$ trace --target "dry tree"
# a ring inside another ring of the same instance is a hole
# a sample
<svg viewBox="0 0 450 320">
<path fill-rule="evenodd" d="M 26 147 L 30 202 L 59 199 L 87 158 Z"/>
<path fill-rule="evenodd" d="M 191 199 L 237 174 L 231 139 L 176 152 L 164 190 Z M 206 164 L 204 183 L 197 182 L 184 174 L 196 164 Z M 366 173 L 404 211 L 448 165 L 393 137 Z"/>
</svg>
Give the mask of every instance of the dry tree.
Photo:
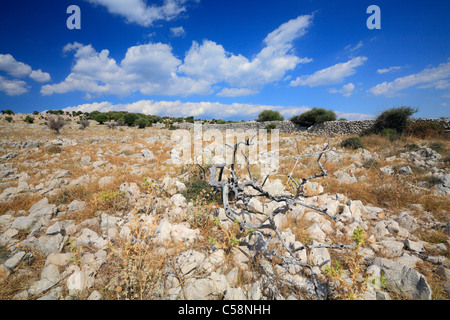
<svg viewBox="0 0 450 320">
<path fill-rule="evenodd" d="M 315 294 L 318 299 L 324 299 L 326 295 L 317 277 L 312 265 L 300 261 L 295 254 L 302 250 L 308 250 L 316 248 L 343 249 L 353 249 L 352 245 L 315 243 L 311 245 L 304 245 L 295 249 L 289 246 L 284 239 L 275 221 L 275 217 L 280 214 L 284 215 L 290 210 L 297 206 L 304 206 L 326 216 L 333 221 L 339 221 L 339 214 L 331 215 L 325 210 L 309 204 L 304 201 L 307 196 L 303 192 L 303 186 L 310 180 L 327 176 L 327 172 L 321 164 L 321 157 L 330 150 L 329 141 L 321 151 L 314 153 L 297 156 L 294 166 L 287 177 L 295 186 L 295 194 L 286 194 L 274 195 L 263 189 L 268 178 L 273 172 L 269 173 L 261 182 L 252 175 L 248 158 L 245 153 L 241 151 L 244 156 L 249 179 L 240 182 L 235 166 L 236 154 L 241 145 L 248 146 L 252 145 L 253 137 L 244 141 L 237 142 L 234 146 L 225 145 L 234 149 L 229 167 L 225 164 L 213 165 L 210 169 L 209 185 L 221 194 L 226 217 L 233 223 L 237 223 L 242 232 L 248 231 L 259 240 L 259 254 L 271 261 L 275 258 L 281 262 L 281 266 L 287 269 L 291 266 L 295 265 L 309 269 L 314 287 Z M 303 157 L 316 156 L 320 172 L 308 177 L 296 179 L 292 176 L 299 159 Z M 259 217 L 255 219 L 257 213 L 250 209 L 248 205 L 251 199 L 257 197 L 261 197 L 281 204 L 269 213 L 265 215 L 263 219 Z M 281 249 L 269 249 L 269 245 L 276 239 L 281 243 Z M 224 180 L 224 169 L 229 169 L 229 176 Z M 269 278 L 274 275 L 266 274 Z"/>
<path fill-rule="evenodd" d="M 48 116 L 47 126 L 58 134 L 60 133 L 60 129 L 66 124 L 66 122 L 63 117 L 57 116 L 59 117 Z"/>
</svg>

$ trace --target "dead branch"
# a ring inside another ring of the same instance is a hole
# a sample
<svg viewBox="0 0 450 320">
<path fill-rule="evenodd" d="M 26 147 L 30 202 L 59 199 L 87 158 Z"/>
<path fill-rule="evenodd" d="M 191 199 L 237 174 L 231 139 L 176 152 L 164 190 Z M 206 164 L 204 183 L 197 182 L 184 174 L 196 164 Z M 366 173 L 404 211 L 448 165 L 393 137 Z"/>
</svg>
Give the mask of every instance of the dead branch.
<svg viewBox="0 0 450 320">
<path fill-rule="evenodd" d="M 285 214 L 296 206 L 300 205 L 316 211 L 327 216 L 334 221 L 338 219 L 339 215 L 334 216 L 330 214 L 325 210 L 305 203 L 304 200 L 307 196 L 303 194 L 302 189 L 307 181 L 327 176 L 327 172 L 321 163 L 321 159 L 323 154 L 331 150 L 328 141 L 322 151 L 306 155 L 301 155 L 297 157 L 297 161 L 294 166 L 288 177 L 295 185 L 296 191 L 295 195 L 289 194 L 273 195 L 262 188 L 272 172 L 267 175 L 260 184 L 254 179 L 250 169 L 248 157 L 242 152 L 245 159 L 246 165 L 250 180 L 240 182 L 235 169 L 236 153 L 240 145 L 250 146 L 254 137 L 244 142 L 238 141 L 234 146 L 226 145 L 233 149 L 233 154 L 232 161 L 229 167 L 231 175 L 226 180 L 222 180 L 224 171 L 226 164 L 213 165 L 210 169 L 210 174 L 209 185 L 214 188 L 222 194 L 223 206 L 227 218 L 232 222 L 237 222 L 242 232 L 251 230 L 253 235 L 259 238 L 262 244 L 260 252 L 263 256 L 271 260 L 276 257 L 282 260 L 282 266 L 296 265 L 307 268 L 310 270 L 318 299 L 323 299 L 324 295 L 319 288 L 319 284 L 312 266 L 301 262 L 294 254 L 301 250 L 309 250 L 315 248 L 344 249 L 352 249 L 352 246 L 341 244 L 325 244 L 305 245 L 294 250 L 285 242 L 275 222 L 275 217 L 279 214 Z M 297 180 L 292 175 L 299 158 L 303 156 L 311 156 L 318 155 L 317 162 L 320 172 L 308 177 Z M 267 215 L 263 221 L 259 223 L 254 222 L 257 213 L 250 210 L 248 204 L 253 197 L 262 197 L 282 204 Z M 269 245 L 274 239 L 272 235 L 264 230 L 271 230 L 275 235 L 284 250 L 288 255 L 283 255 L 273 250 L 269 250 Z M 241 200 L 244 208 L 238 209 L 233 206 L 231 206 Z M 248 193 L 244 191 L 248 187 L 252 188 L 256 193 Z M 216 174 L 218 170 L 218 177 L 216 180 Z"/>
</svg>

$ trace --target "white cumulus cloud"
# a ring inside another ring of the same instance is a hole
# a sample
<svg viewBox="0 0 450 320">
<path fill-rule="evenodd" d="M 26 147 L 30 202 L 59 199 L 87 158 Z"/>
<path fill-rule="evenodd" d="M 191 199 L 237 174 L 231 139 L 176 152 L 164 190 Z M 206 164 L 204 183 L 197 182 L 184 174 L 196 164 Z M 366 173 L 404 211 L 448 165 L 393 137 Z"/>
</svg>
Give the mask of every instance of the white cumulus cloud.
<svg viewBox="0 0 450 320">
<path fill-rule="evenodd" d="M 51 80 L 51 77 L 49 73 L 45 72 L 44 72 L 40 69 L 36 70 L 34 70 L 30 73 L 29 77 L 35 81 L 40 82 L 47 82 Z"/>
<path fill-rule="evenodd" d="M 119 15 L 125 18 L 128 23 L 135 23 L 139 25 L 147 27 L 151 25 L 156 21 L 161 20 L 169 21 L 175 18 L 187 10 L 186 5 L 187 0 L 166 0 L 160 5 L 148 5 L 144 0 L 85 0 L 92 4 L 106 7 L 109 13 Z"/>
<path fill-rule="evenodd" d="M 47 82 L 51 80 L 50 73 L 44 72 L 40 69 L 34 71 L 29 65 L 22 62 L 18 61 L 10 54 L 0 54 L 0 71 L 4 71 L 10 76 L 17 78 L 24 78 L 28 77 L 38 82 Z M 29 91 L 30 86 L 28 86 L 26 82 L 22 80 L 16 79 L 9 79 L 3 76 L 0 76 L 0 90 L 11 96 L 24 94 Z"/>
<path fill-rule="evenodd" d="M 352 75 L 356 73 L 356 68 L 364 64 L 365 60 L 366 62 L 368 57 L 361 56 L 350 59 L 349 61 L 343 63 L 339 63 L 330 67 L 317 71 L 313 74 L 300 77 L 298 77 L 289 84 L 292 86 L 307 86 L 312 87 L 324 85 L 328 85 L 340 83 L 347 77 Z"/>
<path fill-rule="evenodd" d="M 15 80 L 9 80 L 1 76 L 0 77 L 0 91 L 4 91 L 7 95 L 12 96 L 20 95 L 25 93 L 28 92 L 28 88 L 26 82 L 21 80 L 13 79 Z"/>
<path fill-rule="evenodd" d="M 335 89 L 333 88 L 328 91 L 331 93 L 339 93 L 346 97 L 350 97 L 352 95 L 355 88 L 355 86 L 353 83 L 349 83 L 345 85 L 340 89 Z"/>
<path fill-rule="evenodd" d="M 92 96 L 108 94 L 123 96 L 136 92 L 146 95 L 160 94 L 165 95 L 174 95 L 209 94 L 214 92 L 213 88 L 220 90 L 218 94 L 222 96 L 239 96 L 257 93 L 262 86 L 281 80 L 286 77 L 286 72 L 294 69 L 298 64 L 311 62 L 310 58 L 300 58 L 294 55 L 292 41 L 304 34 L 311 24 L 312 16 L 301 16 L 289 21 L 272 32 L 264 39 L 265 47 L 251 59 L 239 54 L 228 53 L 223 46 L 207 39 L 200 44 L 194 41 L 182 61 L 175 56 L 170 45 L 162 43 L 149 43 L 128 48 L 125 57 L 119 62 L 110 57 L 109 51 L 105 49 L 99 52 L 90 45 L 86 45 L 75 42 L 66 45 L 62 51 L 67 54 L 74 51 L 74 62 L 70 73 L 65 80 L 59 83 L 42 86 L 41 95 L 79 91 L 83 92 Z"/>
<path fill-rule="evenodd" d="M 174 37 L 181 37 L 185 35 L 186 33 L 183 27 L 181 26 L 179 27 L 174 27 L 170 28 L 171 35 Z"/>
<path fill-rule="evenodd" d="M 383 82 L 369 89 L 369 92 L 375 95 L 381 95 L 392 96 L 396 95 L 401 91 L 411 87 L 420 85 L 419 88 L 425 88 L 446 89 L 450 88 L 450 61 L 445 63 L 441 63 L 439 66 L 426 68 L 418 73 L 403 77 L 400 77 L 390 82 Z"/>
<path fill-rule="evenodd" d="M 401 69 L 403 67 L 397 66 L 392 66 L 392 67 L 380 69 L 377 70 L 377 73 L 381 74 L 397 71 Z"/>
<path fill-rule="evenodd" d="M 64 110 L 69 112 L 76 111 L 91 112 L 97 110 L 101 112 L 118 111 L 125 111 L 164 116 L 183 117 L 191 116 L 205 118 L 227 119 L 236 116 L 251 119 L 256 119 L 259 113 L 268 109 L 278 111 L 287 118 L 300 114 L 311 109 L 309 106 L 292 106 L 288 107 L 268 105 L 234 103 L 230 104 L 224 104 L 216 102 L 194 102 L 168 101 L 141 100 L 133 103 L 123 104 L 113 104 L 106 101 L 79 105 L 65 108 Z"/>
</svg>

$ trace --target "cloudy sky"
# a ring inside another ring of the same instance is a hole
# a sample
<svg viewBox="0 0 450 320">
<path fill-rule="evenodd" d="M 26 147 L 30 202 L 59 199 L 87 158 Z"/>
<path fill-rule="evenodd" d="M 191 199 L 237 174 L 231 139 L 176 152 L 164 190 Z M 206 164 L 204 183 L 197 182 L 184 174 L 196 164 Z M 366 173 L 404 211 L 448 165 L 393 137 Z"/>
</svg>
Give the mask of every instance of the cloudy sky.
<svg viewBox="0 0 450 320">
<path fill-rule="evenodd" d="M 303 0 L 225 0 L 47 0 L 43 1 L 21 0 L 0 2 L 0 108 L 22 113 L 55 109 L 91 111 L 125 110 L 160 115 L 247 120 L 255 119 L 263 109 L 278 110 L 287 118 L 315 107 L 332 109 L 340 116 L 350 120 L 371 118 L 388 108 L 405 105 L 419 108 L 418 117 L 450 116 L 450 2 L 446 0 L 425 1 Z M 372 13 L 366 10 L 372 4 L 379 5 L 381 29 L 369 29 L 366 24 Z M 71 21 L 72 11 L 66 12 L 71 4 L 80 8 L 80 29 L 68 29 L 67 20 Z"/>
</svg>

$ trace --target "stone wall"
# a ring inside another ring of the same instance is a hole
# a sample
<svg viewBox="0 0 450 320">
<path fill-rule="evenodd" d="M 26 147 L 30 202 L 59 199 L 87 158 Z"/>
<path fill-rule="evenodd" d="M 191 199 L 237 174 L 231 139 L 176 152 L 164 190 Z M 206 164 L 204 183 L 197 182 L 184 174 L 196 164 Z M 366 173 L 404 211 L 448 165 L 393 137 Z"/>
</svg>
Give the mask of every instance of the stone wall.
<svg viewBox="0 0 450 320">
<path fill-rule="evenodd" d="M 374 124 L 376 120 L 359 120 L 355 121 L 332 121 L 326 122 L 312 126 L 307 129 L 307 132 L 311 133 L 320 134 L 352 134 L 359 134 L 365 130 L 370 129 Z M 419 122 L 437 122 L 443 125 L 444 128 L 448 131 L 450 131 L 450 120 L 414 118 L 410 120 L 412 123 Z"/>
<path fill-rule="evenodd" d="M 236 130 L 253 130 L 264 129 L 271 124 L 275 124 L 277 129 L 281 132 L 290 133 L 299 131 L 306 128 L 297 125 L 288 120 L 286 121 L 276 121 L 258 122 L 254 121 L 246 122 L 228 123 L 224 124 L 202 124 L 202 130 L 211 130 L 215 129 L 222 130 L 227 130 L 231 129 Z M 193 130 L 194 126 L 193 124 L 184 122 L 185 123 L 175 123 L 174 126 L 183 129 Z"/>
<path fill-rule="evenodd" d="M 359 134 L 365 130 L 370 129 L 376 121 L 374 120 L 339 121 L 332 121 L 326 122 L 309 127 L 310 128 L 301 127 L 288 120 L 283 121 L 278 121 L 258 122 L 254 121 L 222 124 L 202 124 L 202 130 L 211 130 L 215 129 L 222 130 L 226 130 L 230 129 L 237 130 L 252 130 L 265 129 L 270 124 L 275 124 L 277 129 L 285 133 L 291 133 L 304 130 L 309 133 L 316 134 L 341 134 L 345 135 L 352 134 Z M 413 123 L 416 122 L 430 122 L 435 121 L 441 123 L 447 131 L 450 131 L 450 120 L 434 119 L 427 119 L 420 118 L 416 119 L 411 119 Z M 186 123 L 174 123 L 175 126 L 181 129 L 193 130 L 194 126 L 193 124 L 184 122 Z"/>
</svg>

